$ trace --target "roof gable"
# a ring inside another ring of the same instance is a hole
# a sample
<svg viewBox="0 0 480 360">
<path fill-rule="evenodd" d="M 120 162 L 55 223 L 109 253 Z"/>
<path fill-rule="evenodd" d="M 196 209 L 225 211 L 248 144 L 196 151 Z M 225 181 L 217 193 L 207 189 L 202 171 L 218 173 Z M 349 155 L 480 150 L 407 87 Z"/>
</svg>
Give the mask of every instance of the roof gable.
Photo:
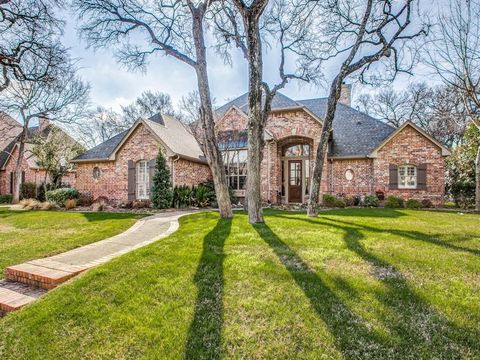
<svg viewBox="0 0 480 360">
<path fill-rule="evenodd" d="M 408 121 L 398 128 L 372 151 L 371 156 L 376 157 L 378 153 L 384 146 L 392 140 L 401 132 L 407 127 L 411 127 L 412 128 L 419 133 L 428 140 L 440 148 L 442 156 L 450 156 L 451 154 L 449 150 L 442 144 L 430 135 L 428 134 L 422 129 L 410 121 Z"/>
</svg>

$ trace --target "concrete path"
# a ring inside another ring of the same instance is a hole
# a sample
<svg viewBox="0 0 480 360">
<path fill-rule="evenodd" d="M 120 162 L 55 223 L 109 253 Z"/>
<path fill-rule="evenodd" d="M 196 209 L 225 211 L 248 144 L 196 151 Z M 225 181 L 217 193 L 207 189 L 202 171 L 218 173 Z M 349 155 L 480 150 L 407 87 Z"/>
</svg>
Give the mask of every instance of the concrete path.
<svg viewBox="0 0 480 360">
<path fill-rule="evenodd" d="M 0 282 L 0 311 L 13 311 L 33 301 L 40 296 L 47 290 L 55 287 L 87 269 L 106 262 L 113 258 L 154 242 L 168 236 L 177 230 L 179 226 L 178 219 L 182 216 L 196 212 L 194 211 L 175 211 L 161 213 L 141 219 L 133 226 L 122 234 L 44 259 L 34 260 L 8 267 L 5 271 L 7 281 Z"/>
</svg>

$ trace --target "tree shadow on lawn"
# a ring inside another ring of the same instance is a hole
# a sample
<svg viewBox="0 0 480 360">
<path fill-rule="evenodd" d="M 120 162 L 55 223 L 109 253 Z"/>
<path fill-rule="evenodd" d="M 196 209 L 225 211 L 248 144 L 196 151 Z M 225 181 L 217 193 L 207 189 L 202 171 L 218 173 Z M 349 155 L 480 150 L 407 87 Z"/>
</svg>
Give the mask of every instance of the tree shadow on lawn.
<svg viewBox="0 0 480 360">
<path fill-rule="evenodd" d="M 231 231 L 232 220 L 219 219 L 216 225 L 205 237 L 203 241 L 203 250 L 200 261 L 198 265 L 194 279 L 198 290 L 193 319 L 188 332 L 184 357 L 187 359 L 201 358 L 210 359 L 219 359 L 221 354 L 221 337 L 223 322 L 223 299 L 224 277 L 223 266 L 224 256 L 224 244 Z"/>
<path fill-rule="evenodd" d="M 319 211 L 319 215 L 338 215 L 344 217 L 357 217 L 362 218 L 366 217 L 375 218 L 396 218 L 406 216 L 406 214 L 402 212 L 395 209 L 385 208 L 347 208 L 343 209 L 327 209 Z"/>
<path fill-rule="evenodd" d="M 374 267 L 374 276 L 386 286 L 386 291 L 376 292 L 375 296 L 391 311 L 379 319 L 387 330 L 388 338 L 379 336 L 363 319 L 353 313 L 347 306 L 296 253 L 265 224 L 253 226 L 259 234 L 271 247 L 298 285 L 309 299 L 312 306 L 328 327 L 335 338 L 337 346 L 346 358 L 393 358 L 401 356 L 412 358 L 459 358 L 458 352 L 462 347 L 465 355 L 470 352 L 480 353 L 479 345 L 475 341 L 479 334 L 458 327 L 434 309 L 410 287 L 407 281 L 393 266 L 366 250 L 360 241 L 364 237 L 357 227 L 323 223 L 326 226 L 333 226 L 344 231 L 344 240 L 348 248 Z M 322 223 L 308 219 L 298 219 L 321 225 Z M 349 296 L 355 296 L 355 291 L 349 291 Z M 347 284 L 338 284 L 344 288 Z"/>
<path fill-rule="evenodd" d="M 347 226 L 352 226 L 360 228 L 364 230 L 372 232 L 383 233 L 388 232 L 388 233 L 413 240 L 426 242 L 435 245 L 443 247 L 451 250 L 465 252 L 470 253 L 477 256 L 480 256 L 480 249 L 469 248 L 456 245 L 449 243 L 449 242 L 438 239 L 438 235 L 432 234 L 427 234 L 417 231 L 410 231 L 390 229 L 381 229 L 373 227 L 366 225 L 353 223 L 331 218 L 322 215 L 322 219 Z M 467 236 L 461 239 L 457 239 L 457 242 L 472 240 L 475 237 Z M 312 221 L 312 223 L 319 224 L 318 222 Z"/>
</svg>

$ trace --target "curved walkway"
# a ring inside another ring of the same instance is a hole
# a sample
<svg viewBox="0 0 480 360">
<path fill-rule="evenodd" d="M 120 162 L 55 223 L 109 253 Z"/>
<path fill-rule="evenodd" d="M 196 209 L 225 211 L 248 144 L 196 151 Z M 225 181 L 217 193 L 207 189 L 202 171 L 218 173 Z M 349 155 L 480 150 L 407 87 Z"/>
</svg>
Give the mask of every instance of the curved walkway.
<svg viewBox="0 0 480 360">
<path fill-rule="evenodd" d="M 0 282 L 0 312 L 13 311 L 33 301 L 48 290 L 55 287 L 87 269 L 106 262 L 113 258 L 149 244 L 168 236 L 177 230 L 179 226 L 178 219 L 182 216 L 193 213 L 197 211 L 175 211 L 156 214 L 140 220 L 126 231 L 118 235 L 63 253 L 46 258 L 30 261 L 9 267 L 5 270 L 6 280 Z"/>
</svg>

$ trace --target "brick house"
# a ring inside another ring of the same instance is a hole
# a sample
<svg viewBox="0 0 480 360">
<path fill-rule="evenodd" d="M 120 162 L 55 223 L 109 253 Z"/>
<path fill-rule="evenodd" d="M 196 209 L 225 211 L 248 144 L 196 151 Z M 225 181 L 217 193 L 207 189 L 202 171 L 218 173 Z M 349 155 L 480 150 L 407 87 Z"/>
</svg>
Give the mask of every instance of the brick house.
<svg viewBox="0 0 480 360">
<path fill-rule="evenodd" d="M 18 156 L 18 136 L 22 133 L 23 126 L 6 113 L 0 112 L 0 195 L 13 194 L 13 182 Z M 21 168 L 22 172 L 22 183 L 33 183 L 39 186 L 46 181 L 51 181 L 43 168 L 39 167 L 37 158 L 33 155 L 32 150 L 34 146 L 31 141 L 36 136 L 43 136 L 48 137 L 53 127 L 59 130 L 46 119 L 39 119 L 39 126 L 29 127 L 25 145 Z M 62 182 L 74 187 L 75 185 L 75 173 L 71 170 L 62 178 Z M 62 132 L 66 140 L 72 143 L 77 143 L 67 134 Z"/>
<path fill-rule="evenodd" d="M 173 186 L 184 185 L 191 186 L 206 182 L 211 181 L 211 174 L 205 157 L 198 143 L 189 129 L 171 115 L 158 114 L 148 119 L 138 119 L 130 129 L 119 134 L 72 160 L 77 166 L 77 189 L 82 193 L 87 194 L 96 199 L 105 198 L 114 203 L 118 203 L 136 200 L 148 200 L 150 196 L 150 191 L 156 159 L 160 148 L 166 156 L 171 173 Z"/>
<path fill-rule="evenodd" d="M 350 107 L 350 90 L 347 86 L 336 113 L 321 188 L 322 192 L 343 196 L 359 196 L 376 193 L 382 196 L 394 195 L 405 198 L 428 199 L 437 205 L 443 201 L 444 189 L 444 158 L 449 155 L 448 149 L 409 121 L 397 129 Z M 148 198 L 154 162 L 159 146 L 166 152 L 174 185 L 192 185 L 211 180 L 210 172 L 200 146 L 190 131 L 174 118 L 166 115 L 158 115 L 149 119 L 139 119 L 130 130 L 120 134 L 75 159 L 77 166 L 77 189 L 92 194 L 94 198 L 103 196 L 111 200 L 123 201 Z M 261 169 L 263 201 L 271 203 L 304 203 L 308 196 L 310 175 L 321 132 L 322 120 L 327 104 L 327 99 L 323 98 L 295 101 L 281 94 L 277 94 L 273 101 L 265 132 L 266 145 Z M 216 130 L 227 170 L 229 185 L 240 199 L 244 198 L 247 173 L 247 93 L 217 109 Z"/>
</svg>

